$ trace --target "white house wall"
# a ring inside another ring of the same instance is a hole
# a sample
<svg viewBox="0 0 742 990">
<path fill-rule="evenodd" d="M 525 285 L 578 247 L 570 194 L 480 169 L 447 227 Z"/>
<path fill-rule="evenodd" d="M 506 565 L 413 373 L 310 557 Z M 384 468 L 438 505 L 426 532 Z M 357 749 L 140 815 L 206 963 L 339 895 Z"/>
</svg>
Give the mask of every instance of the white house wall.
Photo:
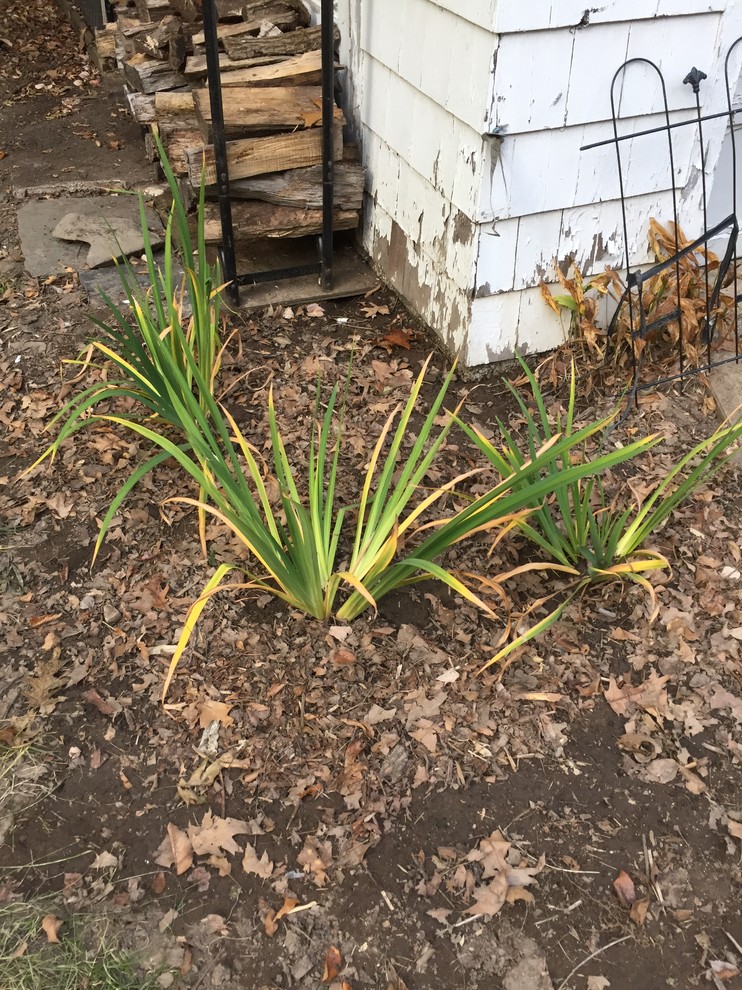
<svg viewBox="0 0 742 990">
<path fill-rule="evenodd" d="M 472 19 L 431 0 L 338 0 L 336 10 L 341 36 L 341 59 L 348 69 L 344 108 L 360 146 L 367 171 L 367 197 L 363 230 L 363 245 L 392 284 L 455 351 L 463 347 L 470 317 L 477 242 L 475 219 L 483 181 L 484 158 L 482 133 L 485 129 L 495 36 L 475 19 L 491 6 L 488 0 L 469 12 Z"/>
<path fill-rule="evenodd" d="M 603 0 L 592 8 L 571 0 L 336 0 L 336 15 L 341 34 L 341 61 L 349 68 L 343 83 L 344 105 L 351 133 L 359 143 L 368 178 L 362 242 L 385 276 L 439 334 L 471 364 L 549 348 L 563 339 L 564 325 L 541 300 L 539 282 L 555 280 L 557 263 L 564 271 L 572 257 L 587 274 L 623 263 L 624 243 L 614 148 L 580 152 L 581 145 L 611 137 L 610 83 L 624 59 L 646 57 L 656 61 L 664 72 L 673 119 L 694 114 L 694 95 L 681 81 L 694 64 L 710 75 L 702 90 L 705 108 L 722 109 L 721 60 L 729 45 L 742 31 L 742 0 Z M 645 258 L 649 217 L 670 220 L 670 188 L 676 188 L 682 223 L 690 234 L 699 228 L 698 161 L 695 127 L 673 131 L 674 176 L 670 171 L 664 134 L 622 144 L 630 252 L 635 262 Z M 659 80 L 648 66 L 633 65 L 615 87 L 621 134 L 659 125 L 663 119 Z M 723 121 L 707 128 L 707 170 L 716 205 L 725 195 L 711 181 L 727 129 Z"/>
<path fill-rule="evenodd" d="M 517 351 L 538 351 L 557 345 L 563 337 L 564 322 L 539 301 L 539 282 L 556 282 L 556 264 L 565 271 L 572 258 L 587 274 L 622 265 L 625 255 L 616 158 L 612 146 L 579 152 L 582 145 L 612 137 L 610 85 L 617 68 L 625 59 L 645 57 L 654 60 L 664 73 L 673 121 L 695 114 L 695 94 L 681 81 L 694 64 L 710 75 L 702 90 L 703 105 L 723 110 L 718 74 L 728 46 L 742 30 L 740 4 L 734 0 L 699 3 L 677 0 L 604 3 L 584 18 L 585 8 L 576 3 L 551 3 L 548 26 L 536 16 L 541 5 L 499 0 L 495 21 L 499 33 L 490 104 L 490 130 L 498 133 L 488 140 L 487 176 L 478 205 L 479 239 L 472 318 L 466 358 L 469 363 L 501 359 Z M 666 135 L 658 134 L 621 145 L 630 255 L 634 263 L 647 262 L 647 230 L 650 217 L 666 222 L 672 218 L 671 188 L 675 187 L 681 226 L 694 235 L 702 230 L 701 197 L 690 192 L 698 182 L 699 151 L 694 126 L 673 131 L 674 178 L 670 171 Z M 661 85 L 652 67 L 637 63 L 617 80 L 615 95 L 622 135 L 663 123 Z M 707 172 L 711 175 L 720 156 L 725 123 L 707 126 Z"/>
</svg>

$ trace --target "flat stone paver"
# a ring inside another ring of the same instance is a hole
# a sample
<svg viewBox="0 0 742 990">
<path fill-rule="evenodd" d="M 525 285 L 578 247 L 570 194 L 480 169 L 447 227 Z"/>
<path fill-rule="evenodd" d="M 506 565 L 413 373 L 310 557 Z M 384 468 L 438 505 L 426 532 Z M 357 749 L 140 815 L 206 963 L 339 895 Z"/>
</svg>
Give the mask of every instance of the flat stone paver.
<svg viewBox="0 0 742 990">
<path fill-rule="evenodd" d="M 113 256 L 121 253 L 116 245 L 117 236 L 124 253 L 139 253 L 142 249 L 138 202 L 137 197 L 124 194 L 119 196 L 109 195 L 85 198 L 65 197 L 24 202 L 18 209 L 18 225 L 25 270 L 32 276 L 45 276 L 57 273 L 71 267 L 78 271 L 93 267 L 89 262 L 113 264 Z M 161 243 L 163 235 L 162 225 L 155 211 L 147 208 L 148 226 L 155 245 Z M 69 235 L 78 235 L 81 239 L 69 240 Z M 64 219 L 71 216 L 76 218 L 74 222 Z M 58 229 L 63 236 L 54 236 Z"/>
</svg>

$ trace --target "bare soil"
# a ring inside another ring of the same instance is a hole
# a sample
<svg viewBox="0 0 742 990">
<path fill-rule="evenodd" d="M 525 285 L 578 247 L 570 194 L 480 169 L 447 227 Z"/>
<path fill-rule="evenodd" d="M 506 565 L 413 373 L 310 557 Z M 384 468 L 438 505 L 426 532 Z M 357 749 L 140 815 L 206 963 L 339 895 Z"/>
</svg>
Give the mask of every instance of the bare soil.
<svg viewBox="0 0 742 990">
<path fill-rule="evenodd" d="M 162 986 L 256 988 L 567 990 L 646 990 L 734 985 L 742 951 L 740 836 L 742 764 L 742 519 L 738 475 L 730 470 L 683 508 L 656 538 L 674 569 L 657 580 L 661 615 L 650 627 L 648 601 L 639 588 L 611 588 L 574 604 L 563 621 L 503 671 L 479 673 L 503 630 L 432 582 L 390 598 L 350 627 L 304 618 L 270 599 L 222 595 L 207 609 L 163 710 L 159 700 L 163 676 L 186 611 L 213 570 L 200 556 L 192 514 L 161 502 L 188 489 L 173 469 L 144 482 L 123 508 L 95 570 L 89 562 L 100 519 L 114 492 L 145 451 L 129 435 L 89 431 L 67 445 L 55 464 L 18 478 L 46 446 L 44 426 L 76 385 L 61 384 L 59 362 L 76 356 L 89 333 L 87 301 L 74 273 L 42 283 L 25 276 L 15 231 L 13 187 L 66 177 L 148 176 L 138 130 L 126 116 L 113 84 L 98 81 L 52 6 L 0 1 L 0 72 L 0 343 L 0 592 L 0 743 L 11 747 L 35 731 L 50 791 L 31 808 L 22 787 L 9 804 L 10 820 L 0 852 L 0 902 L 54 893 L 59 913 L 104 907 L 147 971 L 169 965 Z M 319 316 L 300 310 L 230 318 L 242 341 L 224 366 L 229 408 L 254 444 L 266 442 L 266 391 L 272 386 L 290 450 L 298 465 L 306 461 L 317 372 L 329 383 L 344 376 L 353 353 L 342 492 L 352 493 L 380 428 L 435 345 L 392 295 L 381 289 L 370 298 L 329 304 Z M 713 407 L 700 380 L 680 391 L 645 396 L 617 431 L 623 439 L 658 430 L 666 443 L 639 467 L 608 481 L 616 490 L 642 492 L 690 443 L 714 429 Z M 459 375 L 451 392 L 481 429 L 496 436 L 498 417 L 519 429 L 513 403 L 495 374 L 478 383 Z M 493 917 L 478 909 L 494 844 L 507 868 L 532 873 Z M 489 538 L 457 551 L 456 566 L 495 574 L 526 558 L 522 544 L 504 541 L 488 559 Z M 446 472 L 474 463 L 464 439 L 453 435 L 444 455 Z M 216 524 L 208 532 L 214 561 L 235 553 L 230 536 Z M 535 576 L 510 590 L 523 608 L 544 589 Z M 607 409 L 608 385 L 583 397 L 583 416 Z M 445 356 L 434 353 L 424 393 L 432 396 L 446 368 Z M 180 837 L 191 841 L 192 861 L 167 864 Z M 201 733 L 215 720 L 219 731 L 210 750 Z"/>
</svg>

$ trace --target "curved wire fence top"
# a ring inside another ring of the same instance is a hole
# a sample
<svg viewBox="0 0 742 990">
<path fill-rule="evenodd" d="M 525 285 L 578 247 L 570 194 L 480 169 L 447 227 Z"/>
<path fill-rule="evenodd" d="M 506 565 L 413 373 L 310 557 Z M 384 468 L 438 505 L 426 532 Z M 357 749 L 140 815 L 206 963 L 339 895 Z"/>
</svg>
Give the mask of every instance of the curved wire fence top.
<svg viewBox="0 0 742 990">
<path fill-rule="evenodd" d="M 691 87 L 695 98 L 692 116 L 677 121 L 671 118 L 665 76 L 656 62 L 644 57 L 633 57 L 620 64 L 613 76 L 609 90 L 613 137 L 582 146 L 581 151 L 613 145 L 616 158 L 623 239 L 623 269 L 625 273 L 625 287 L 608 329 L 610 339 L 615 342 L 619 317 L 627 311 L 634 388 L 646 388 L 685 377 L 727 362 L 740 360 L 739 304 L 742 299 L 738 284 L 737 154 L 734 121 L 742 107 L 734 108 L 730 70 L 732 54 L 742 43 L 742 36 L 729 47 L 724 61 L 725 110 L 704 114 L 701 102 L 701 88 L 708 75 L 694 66 L 683 78 L 683 83 Z M 627 188 L 627 171 L 622 153 L 623 144 L 663 133 L 667 136 L 666 156 L 669 169 L 673 251 L 669 256 L 650 266 L 644 261 L 632 259 Z M 695 127 L 698 167 L 700 177 L 702 230 L 689 241 L 681 233 L 673 138 L 676 129 Z M 620 134 L 619 124 L 624 119 L 636 118 L 636 113 L 621 117 L 617 88 L 629 69 L 638 65 L 648 66 L 657 77 L 661 99 L 660 110 L 646 111 L 661 114 L 663 121 L 660 125 Z M 731 157 L 730 210 L 722 220 L 710 226 L 707 181 L 707 151 L 703 123 L 720 118 L 727 118 Z M 703 259 L 704 304 L 699 336 L 703 352 L 703 361 L 697 348 L 692 349 L 694 360 L 689 362 L 688 319 L 684 306 L 681 264 L 690 258 Z M 677 325 L 676 342 L 677 371 L 651 381 L 640 380 L 645 346 L 663 329 Z M 731 282 L 732 331 L 735 356 L 731 357 L 713 348 L 722 299 L 729 304 L 729 296 L 721 297 L 729 274 Z M 645 303 L 645 289 L 669 281 L 669 272 L 674 272 L 674 305 L 653 318 Z M 709 263 L 708 242 L 719 237 L 727 238 L 722 258 Z"/>
</svg>

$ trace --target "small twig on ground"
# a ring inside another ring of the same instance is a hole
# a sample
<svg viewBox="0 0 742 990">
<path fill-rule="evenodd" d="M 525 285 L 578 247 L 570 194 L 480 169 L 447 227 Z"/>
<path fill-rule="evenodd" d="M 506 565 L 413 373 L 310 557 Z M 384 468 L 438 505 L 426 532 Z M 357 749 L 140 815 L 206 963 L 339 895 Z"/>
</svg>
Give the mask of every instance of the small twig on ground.
<svg viewBox="0 0 742 990">
<path fill-rule="evenodd" d="M 484 917 L 484 914 L 475 914 L 468 918 L 459 921 L 455 923 L 450 927 L 454 928 L 458 928 L 462 926 L 466 925 Z"/>
<path fill-rule="evenodd" d="M 582 967 L 594 958 L 611 948 L 629 939 L 633 939 L 634 935 L 630 933 L 599 948 L 589 955 L 576 965 L 568 975 L 560 984 L 557 990 L 564 990 L 571 979 Z"/>
<path fill-rule="evenodd" d="M 563 910 L 536 922 L 536 927 L 547 923 L 565 914 L 571 913 L 573 911 L 583 903 L 582 899 L 575 902 L 571 905 Z"/>
</svg>

